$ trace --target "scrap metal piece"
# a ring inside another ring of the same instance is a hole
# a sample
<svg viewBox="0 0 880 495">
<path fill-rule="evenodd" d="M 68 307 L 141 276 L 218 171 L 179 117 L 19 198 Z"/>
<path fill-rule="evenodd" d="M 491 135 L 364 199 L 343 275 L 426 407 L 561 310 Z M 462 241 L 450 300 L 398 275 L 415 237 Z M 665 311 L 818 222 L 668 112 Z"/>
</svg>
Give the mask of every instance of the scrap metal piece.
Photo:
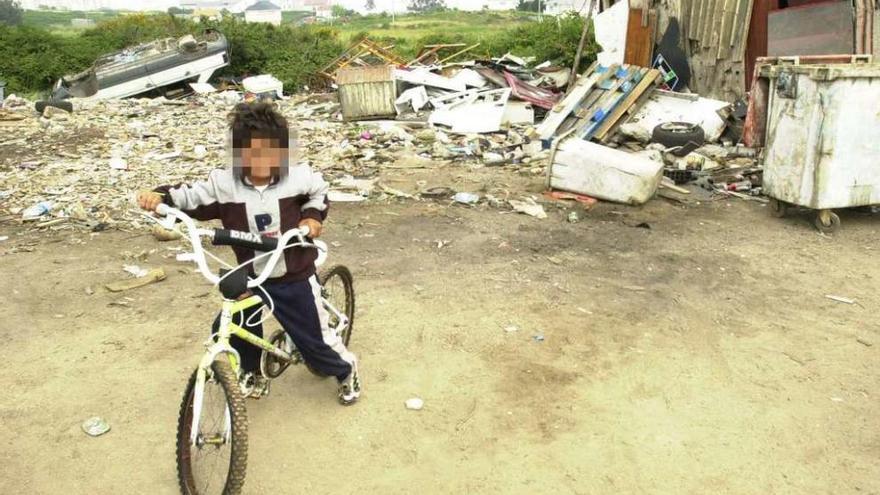
<svg viewBox="0 0 880 495">
<path fill-rule="evenodd" d="M 505 71 L 504 76 L 512 91 L 512 95 L 516 98 L 529 102 L 536 106 L 549 110 L 560 100 L 561 95 L 532 85 L 524 82 L 509 72 Z"/>
</svg>

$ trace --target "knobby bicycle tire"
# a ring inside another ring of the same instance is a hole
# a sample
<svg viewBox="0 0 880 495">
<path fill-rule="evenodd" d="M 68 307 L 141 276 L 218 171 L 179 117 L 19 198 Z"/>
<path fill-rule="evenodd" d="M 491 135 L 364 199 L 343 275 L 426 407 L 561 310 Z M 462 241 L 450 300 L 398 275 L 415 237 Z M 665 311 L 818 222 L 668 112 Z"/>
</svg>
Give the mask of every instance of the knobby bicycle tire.
<svg viewBox="0 0 880 495">
<path fill-rule="evenodd" d="M 212 365 L 212 371 L 223 389 L 232 420 L 231 453 L 225 487 L 222 493 L 226 495 L 238 495 L 243 487 L 246 471 L 248 434 L 245 401 L 241 394 L 236 376 L 229 363 L 223 360 L 217 360 Z M 178 477 L 182 495 L 201 495 L 196 487 L 191 462 L 192 454 L 189 450 L 194 447 L 190 443 L 190 434 L 192 426 L 192 403 L 197 372 L 193 372 L 185 390 L 180 408 L 176 451 L 177 459 Z"/>
</svg>

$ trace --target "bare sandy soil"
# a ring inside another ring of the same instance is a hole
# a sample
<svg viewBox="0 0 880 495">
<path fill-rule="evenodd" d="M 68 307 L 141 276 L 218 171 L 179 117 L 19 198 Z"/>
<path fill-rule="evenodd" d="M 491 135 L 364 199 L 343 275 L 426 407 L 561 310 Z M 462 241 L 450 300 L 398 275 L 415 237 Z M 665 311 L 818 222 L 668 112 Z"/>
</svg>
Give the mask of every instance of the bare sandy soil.
<svg viewBox="0 0 880 495">
<path fill-rule="evenodd" d="M 565 209 L 549 207 L 549 219 L 540 220 L 483 206 L 474 209 L 437 202 L 399 202 L 333 206 L 325 240 L 336 243 L 329 262 L 349 265 L 355 273 L 358 309 L 351 348 L 361 357 L 365 391 L 361 403 L 348 409 L 336 405 L 334 382 L 317 379 L 299 366 L 277 380 L 268 399 L 248 402 L 250 442 L 246 493 L 581 493 L 724 493 L 759 494 L 880 493 L 880 340 L 877 249 L 878 218 L 843 212 L 843 231 L 835 238 L 817 235 L 806 216 L 775 220 L 758 204 L 725 200 L 686 207 L 657 198 L 641 209 L 601 204 L 571 225 Z M 174 260 L 173 243 L 159 243 L 144 231 L 19 233 L 8 223 L 2 231 L 12 237 L 0 245 L 0 302 L 8 314 L 0 325 L 3 400 L 0 410 L 0 493 L 68 494 L 177 493 L 174 442 L 179 401 L 187 378 L 196 363 L 220 297 L 188 266 Z M 168 280 L 120 294 L 105 291 L 103 284 L 125 277 L 120 265 L 134 261 L 142 266 L 165 268 Z M 91 439 L 80 430 L 81 421 L 96 414 L 107 419 L 113 430 Z M 540 180 L 492 170 L 497 179 L 539 190 Z M 423 411 L 407 411 L 403 401 L 417 396 L 426 400 Z M 828 300 L 828 293 L 854 299 L 853 305 Z"/>
</svg>

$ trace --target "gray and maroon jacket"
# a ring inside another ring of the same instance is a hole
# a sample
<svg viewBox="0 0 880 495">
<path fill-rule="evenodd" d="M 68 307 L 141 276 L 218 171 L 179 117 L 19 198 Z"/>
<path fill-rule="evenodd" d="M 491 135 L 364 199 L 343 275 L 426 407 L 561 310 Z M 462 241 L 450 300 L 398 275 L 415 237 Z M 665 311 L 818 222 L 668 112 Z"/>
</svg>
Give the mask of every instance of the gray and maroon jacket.
<svg viewBox="0 0 880 495">
<path fill-rule="evenodd" d="M 231 168 L 212 170 L 207 181 L 196 182 L 192 185 L 164 186 L 157 188 L 156 192 L 162 193 L 166 204 L 179 209 L 198 220 L 220 219 L 225 229 L 244 231 L 274 237 L 298 226 L 302 218 L 311 218 L 322 222 L 326 218 L 328 207 L 327 193 L 329 186 L 319 173 L 315 173 L 306 165 L 291 167 L 287 175 L 275 180 L 262 192 L 249 183 L 246 178 L 236 178 Z M 318 254 L 315 249 L 289 248 L 270 276 L 270 281 L 296 281 L 308 279 L 315 273 L 314 262 Z M 255 254 L 253 250 L 232 246 L 239 264 L 254 259 Z M 261 273 L 269 257 L 265 257 L 251 264 L 251 272 Z"/>
</svg>

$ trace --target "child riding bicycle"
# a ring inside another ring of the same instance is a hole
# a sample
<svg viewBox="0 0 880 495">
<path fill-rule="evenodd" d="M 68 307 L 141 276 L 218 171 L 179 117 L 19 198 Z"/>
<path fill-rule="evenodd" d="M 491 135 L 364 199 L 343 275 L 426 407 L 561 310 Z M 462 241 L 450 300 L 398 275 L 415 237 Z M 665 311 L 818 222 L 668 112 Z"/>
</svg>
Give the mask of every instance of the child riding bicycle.
<svg viewBox="0 0 880 495">
<path fill-rule="evenodd" d="M 286 231 L 307 226 L 312 238 L 319 237 L 328 212 L 327 183 L 306 165 L 288 166 L 296 145 L 286 120 L 270 103 L 241 103 L 229 115 L 232 152 L 232 167 L 212 171 L 207 180 L 188 185 L 166 186 L 138 193 L 137 202 L 142 209 L 153 211 L 162 203 L 179 209 L 197 220 L 221 220 L 225 229 L 246 231 L 263 236 L 279 237 Z M 344 405 L 352 404 L 361 396 L 356 357 L 328 325 L 329 315 L 321 303 L 321 290 L 315 274 L 316 250 L 297 248 L 288 249 L 262 288 L 275 303 L 274 314 L 308 365 L 319 373 L 338 378 L 338 401 Z M 268 382 L 259 372 L 261 350 L 233 336 L 230 343 L 240 353 L 243 378 L 256 398 L 268 392 Z M 240 325 L 257 336 L 263 335 L 256 308 L 242 313 Z M 238 263 L 245 263 L 256 257 L 253 250 L 233 246 Z M 266 258 L 255 260 L 250 267 L 251 277 L 265 269 Z M 214 334 L 219 326 L 219 315 L 214 324 Z"/>
</svg>

